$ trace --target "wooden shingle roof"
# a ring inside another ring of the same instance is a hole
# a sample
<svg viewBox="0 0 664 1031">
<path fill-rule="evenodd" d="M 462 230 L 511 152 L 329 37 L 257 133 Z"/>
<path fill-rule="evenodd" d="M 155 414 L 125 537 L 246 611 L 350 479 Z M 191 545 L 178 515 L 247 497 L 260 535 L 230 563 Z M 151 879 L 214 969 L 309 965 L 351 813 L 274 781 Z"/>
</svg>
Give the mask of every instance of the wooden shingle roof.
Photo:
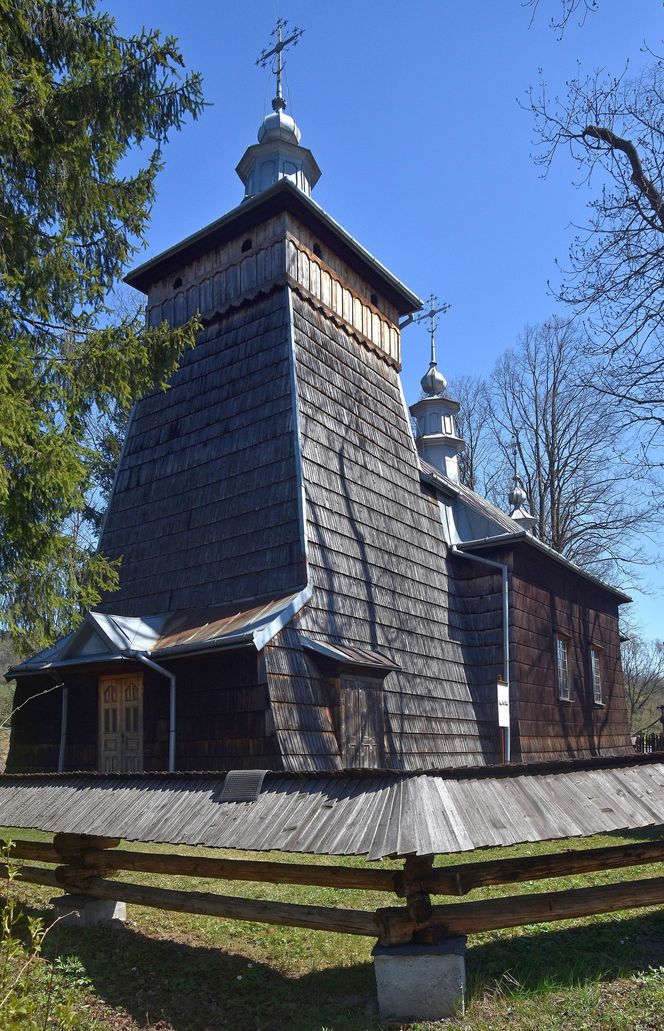
<svg viewBox="0 0 664 1031">
<path fill-rule="evenodd" d="M 461 852 L 475 849 L 639 829 L 664 824 L 664 761 L 657 755 L 491 769 L 402 772 L 378 771 L 346 771 L 336 774 L 266 774 L 256 802 L 225 802 L 222 797 L 224 774 L 34 775 L 0 775 L 0 824 L 51 832 L 91 834 L 135 840 L 247 850 L 365 856 L 369 859 Z"/>
</svg>

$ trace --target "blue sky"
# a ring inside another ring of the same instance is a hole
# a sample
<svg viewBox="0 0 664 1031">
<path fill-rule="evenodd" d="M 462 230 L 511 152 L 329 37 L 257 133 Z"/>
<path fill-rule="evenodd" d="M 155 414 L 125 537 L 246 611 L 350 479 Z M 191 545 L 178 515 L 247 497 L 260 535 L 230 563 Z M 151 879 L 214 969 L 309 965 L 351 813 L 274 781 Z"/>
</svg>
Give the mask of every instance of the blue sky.
<svg viewBox="0 0 664 1031">
<path fill-rule="evenodd" d="M 533 118 L 518 103 L 543 76 L 551 94 L 561 93 L 579 63 L 588 72 L 600 67 L 618 75 L 628 59 L 633 72 L 647 59 L 642 50 L 644 41 L 656 46 L 664 34 L 661 0 L 602 0 L 582 27 L 571 23 L 561 41 L 547 23 L 559 0 L 542 0 L 534 24 L 520 0 L 411 0 L 336 0 L 332 3 L 291 0 L 284 6 L 273 1 L 182 0 L 108 0 L 104 5 L 116 18 L 120 30 L 129 34 L 144 24 L 178 36 L 187 66 L 202 71 L 209 107 L 197 123 L 188 125 L 168 143 L 146 250 L 137 264 L 215 219 L 240 202 L 243 192 L 234 167 L 251 142 L 273 95 L 273 77 L 254 65 L 279 14 L 306 30 L 286 67 L 286 98 L 302 132 L 302 144 L 312 149 L 324 174 L 314 192 L 315 200 L 421 297 L 433 292 L 452 305 L 438 332 L 439 365 L 447 377 L 489 372 L 501 351 L 512 345 L 525 323 L 542 321 L 558 309 L 546 283 L 557 283 L 556 258 L 564 262 L 574 223 L 584 224 L 589 189 L 573 187 L 574 168 L 563 155 L 545 180 L 533 162 Z M 429 357 L 425 328 L 411 327 L 403 335 L 403 382 L 408 401 L 414 400 Z M 639 615 L 648 636 L 664 637 L 664 594 L 647 598 L 636 593 Z M 664 576 L 653 567 L 653 581 L 664 587 Z"/>
</svg>

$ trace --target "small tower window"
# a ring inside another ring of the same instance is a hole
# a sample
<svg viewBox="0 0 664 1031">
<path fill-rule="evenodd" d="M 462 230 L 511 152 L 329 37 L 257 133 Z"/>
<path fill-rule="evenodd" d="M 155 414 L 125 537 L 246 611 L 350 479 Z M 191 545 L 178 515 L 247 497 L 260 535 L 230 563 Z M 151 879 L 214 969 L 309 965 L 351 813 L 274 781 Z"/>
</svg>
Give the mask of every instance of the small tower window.
<svg viewBox="0 0 664 1031">
<path fill-rule="evenodd" d="M 374 292 L 375 293 L 371 293 L 370 298 L 371 304 L 375 306 L 376 308 L 378 305 L 378 295 Z"/>
<path fill-rule="evenodd" d="M 603 700 L 602 679 L 601 675 L 600 650 L 596 647 L 591 647 L 590 652 L 590 660 L 591 676 L 593 691 L 593 700 L 596 705 L 603 705 Z"/>
<path fill-rule="evenodd" d="M 569 701 L 571 697 L 570 682 L 569 655 L 569 643 L 567 638 L 557 634 L 555 639 L 556 655 L 556 673 L 558 698 L 565 701 Z"/>
<path fill-rule="evenodd" d="M 173 289 L 178 289 L 183 286 L 183 282 L 182 277 L 178 277 L 173 281 L 172 285 Z"/>
<path fill-rule="evenodd" d="M 319 258 L 322 258 L 322 250 L 320 245 L 317 241 L 313 246 L 313 254 Z"/>
<path fill-rule="evenodd" d="M 246 238 L 243 242 L 241 246 L 241 253 L 245 253 L 252 249 L 253 244 L 251 238 Z"/>
</svg>

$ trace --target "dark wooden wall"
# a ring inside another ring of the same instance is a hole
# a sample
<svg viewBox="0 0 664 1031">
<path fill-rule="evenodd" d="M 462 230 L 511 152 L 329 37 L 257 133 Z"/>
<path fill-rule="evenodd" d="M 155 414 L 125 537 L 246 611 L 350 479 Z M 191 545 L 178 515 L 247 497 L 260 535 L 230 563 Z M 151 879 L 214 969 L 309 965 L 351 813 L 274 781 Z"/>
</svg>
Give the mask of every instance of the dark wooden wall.
<svg viewBox="0 0 664 1031">
<path fill-rule="evenodd" d="M 617 598 L 523 544 L 514 549 L 511 606 L 514 635 L 512 676 L 518 699 L 518 719 L 521 753 L 525 762 L 565 756 L 589 756 L 599 754 L 628 754 L 632 752 L 621 667 Z M 557 631 L 569 637 L 568 655 L 571 677 L 571 701 L 558 699 L 554 637 Z M 600 648 L 604 705 L 594 704 L 589 652 L 591 643 Z"/>
<path fill-rule="evenodd" d="M 440 511 L 435 499 L 422 494 L 417 456 L 396 370 L 294 290 L 292 299 L 310 580 L 315 590 L 298 623 L 304 633 L 376 651 L 390 657 L 400 668 L 386 676 L 384 689 L 385 763 L 388 767 L 409 768 L 481 764 L 495 760 L 494 718 L 485 696 L 468 682 L 458 607 L 445 558 Z M 288 723 L 277 727 L 286 766 L 293 769 L 335 768 L 341 760 L 323 678 L 310 675 L 287 633 L 276 640 L 270 667 L 272 699 Z"/>
<path fill-rule="evenodd" d="M 208 658 L 203 657 L 173 662 L 171 667 L 176 674 L 178 691 L 176 765 L 179 770 L 221 770 L 245 768 L 282 769 L 283 764 L 278 747 L 268 700 L 267 680 L 262 659 L 251 649 L 234 651 Z"/>
<path fill-rule="evenodd" d="M 62 694 L 60 689 L 51 690 L 56 682 L 49 676 L 40 676 L 17 682 L 14 698 L 14 710 L 9 750 L 6 766 L 6 772 L 49 772 L 57 769 L 60 735 Z"/>
<path fill-rule="evenodd" d="M 305 583 L 303 533 L 298 513 L 292 408 L 287 294 L 283 286 L 226 314 L 200 333 L 196 347 L 186 352 L 166 391 L 156 391 L 137 403 L 118 471 L 99 548 L 112 559 L 121 558 L 119 590 L 105 596 L 98 608 L 109 613 L 135 615 L 218 606 L 277 596 L 296 590 Z"/>
<path fill-rule="evenodd" d="M 262 768 L 279 769 L 283 767 L 268 701 L 267 679 L 262 658 L 250 649 L 201 658 L 181 659 L 170 664 L 177 677 L 176 769 L 181 770 L 225 770 L 233 768 Z M 28 677 L 17 684 L 15 706 L 25 705 L 14 714 L 7 772 L 51 772 L 57 770 L 60 739 L 62 692 L 60 688 L 40 694 L 54 685 L 53 677 Z M 69 689 L 65 769 L 70 771 L 97 770 L 98 710 L 98 677 L 96 673 L 63 675 Z M 163 771 L 168 769 L 169 703 L 169 680 L 157 673 L 144 668 L 143 724 L 144 728 L 144 770 Z"/>
</svg>

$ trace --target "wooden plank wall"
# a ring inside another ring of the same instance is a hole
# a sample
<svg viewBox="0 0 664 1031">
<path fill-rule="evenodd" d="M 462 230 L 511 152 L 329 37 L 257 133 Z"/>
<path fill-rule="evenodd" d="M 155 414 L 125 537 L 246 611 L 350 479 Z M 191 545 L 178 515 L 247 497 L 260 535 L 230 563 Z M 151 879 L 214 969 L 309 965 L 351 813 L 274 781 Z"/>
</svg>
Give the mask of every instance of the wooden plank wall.
<svg viewBox="0 0 664 1031">
<path fill-rule="evenodd" d="M 48 676 L 40 676 L 17 682 L 14 698 L 14 711 L 9 751 L 6 766 L 7 772 L 49 772 L 57 769 L 61 715 L 61 690 L 49 690 L 54 687 L 54 679 Z"/>
<path fill-rule="evenodd" d="M 517 684 L 519 731 L 523 761 L 543 760 L 568 756 L 617 755 L 633 753 L 625 704 L 620 653 L 617 601 L 609 593 L 578 577 L 543 555 L 535 555 L 522 546 L 515 548 L 512 584 L 512 615 L 515 639 L 513 674 Z M 571 678 L 571 701 L 560 701 L 557 691 L 554 636 L 557 629 L 568 637 Z M 589 650 L 591 643 L 600 648 L 604 705 L 594 705 Z"/>
<path fill-rule="evenodd" d="M 246 768 L 281 769 L 282 764 L 269 705 L 266 677 L 261 659 L 252 647 L 206 658 L 202 657 L 174 662 L 173 667 L 178 679 L 178 697 L 176 763 L 178 770 L 222 770 Z M 166 686 L 164 692 L 167 700 L 168 691 Z"/>
<path fill-rule="evenodd" d="M 386 678 L 385 698 L 387 766 L 411 768 L 483 763 L 495 759 L 495 747 L 486 752 L 493 728 L 485 724 L 488 700 L 475 697 L 467 679 L 459 628 L 450 621 L 448 578 L 437 502 L 421 493 L 416 455 L 395 370 L 332 322 L 325 314 L 294 292 L 293 296 L 310 570 L 316 593 L 298 621 L 304 631 L 383 652 L 403 667 Z M 301 722 L 281 738 L 286 768 L 300 768 L 308 751 L 292 736 L 296 728 L 303 735 L 307 719 L 316 722 L 315 738 L 302 739 L 319 750 L 312 761 L 337 764 L 339 750 L 332 745 L 331 719 L 324 714 L 324 684 L 305 674 L 300 681 L 292 680 L 291 723 Z M 292 653 L 292 642 L 283 634 L 274 647 Z M 285 657 L 280 668 L 291 669 L 295 658 Z"/>
</svg>

